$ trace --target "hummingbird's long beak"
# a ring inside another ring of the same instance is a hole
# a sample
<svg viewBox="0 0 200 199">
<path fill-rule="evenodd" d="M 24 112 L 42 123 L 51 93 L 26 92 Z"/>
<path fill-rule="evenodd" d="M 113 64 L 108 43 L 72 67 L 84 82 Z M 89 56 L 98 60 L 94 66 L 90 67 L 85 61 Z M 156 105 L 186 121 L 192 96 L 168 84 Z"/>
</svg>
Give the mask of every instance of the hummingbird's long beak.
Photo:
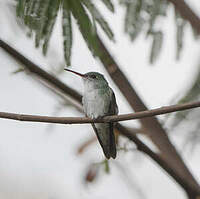
<svg viewBox="0 0 200 199">
<path fill-rule="evenodd" d="M 85 76 L 85 75 L 71 70 L 66 68 L 63 69 L 70 72 L 71 72 L 84 78 Z"/>
</svg>

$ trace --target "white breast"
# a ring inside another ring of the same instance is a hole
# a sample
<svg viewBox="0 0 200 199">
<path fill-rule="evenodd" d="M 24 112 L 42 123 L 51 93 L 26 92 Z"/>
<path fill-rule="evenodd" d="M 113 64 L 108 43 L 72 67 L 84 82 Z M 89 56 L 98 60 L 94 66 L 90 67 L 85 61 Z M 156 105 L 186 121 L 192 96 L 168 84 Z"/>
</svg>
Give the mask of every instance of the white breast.
<svg viewBox="0 0 200 199">
<path fill-rule="evenodd" d="M 95 90 L 91 90 L 84 93 L 83 100 L 83 105 L 84 111 L 88 117 L 94 118 L 98 118 L 99 116 L 103 116 L 107 113 L 103 112 L 105 111 L 105 102 L 104 97 L 99 95 L 99 90 L 97 89 L 93 89 Z"/>
</svg>

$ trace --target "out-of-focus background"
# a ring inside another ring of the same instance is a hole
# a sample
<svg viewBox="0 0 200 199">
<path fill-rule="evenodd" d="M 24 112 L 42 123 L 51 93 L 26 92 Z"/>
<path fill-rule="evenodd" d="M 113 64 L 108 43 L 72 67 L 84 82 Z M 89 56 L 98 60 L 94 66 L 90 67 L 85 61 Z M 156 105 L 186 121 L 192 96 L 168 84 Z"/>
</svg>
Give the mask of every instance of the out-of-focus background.
<svg viewBox="0 0 200 199">
<path fill-rule="evenodd" d="M 166 172 L 148 157 L 138 151 L 134 145 L 126 138 L 119 137 L 119 148 L 127 148 L 119 150 L 116 160 L 109 160 L 109 173 L 105 172 L 104 156 L 98 143 L 93 141 L 80 155 L 77 150 L 95 134 L 89 124 L 75 125 L 56 125 L 41 123 L 22 122 L 0 119 L 0 198 L 7 199 L 29 199 L 104 198 L 179 198 L 183 199 L 187 198 L 185 193 Z M 153 58 L 153 63 L 150 63 L 150 55 L 152 51 L 153 36 L 148 36 L 142 31 L 132 43 L 129 34 L 124 32 L 125 17 L 127 8 L 123 2 L 113 1 L 115 8 L 115 13 L 110 12 L 101 1 L 96 1 L 96 5 L 108 23 L 114 34 L 115 42 L 111 41 L 99 27 L 96 27 L 101 38 L 120 67 L 141 98 L 150 109 L 190 100 L 198 99 L 198 91 L 199 55 L 200 51 L 199 40 L 195 40 L 193 31 L 188 21 L 183 29 L 182 48 L 179 59 L 176 59 L 178 45 L 176 17 L 173 5 L 169 3 L 165 17 L 159 16 L 154 27 L 156 31 L 162 30 L 163 34 L 162 46 L 157 51 L 161 51 L 157 57 Z M 0 111 L 53 116 L 84 116 L 75 108 L 63 103 L 63 100 L 40 83 L 36 78 L 32 78 L 27 72 L 16 72 L 24 66 L 8 54 L 0 47 Z M 35 48 L 34 33 L 32 37 L 27 36 L 30 32 L 21 19 L 16 17 L 15 9 L 18 1 L 6 0 L 0 0 L 0 39 L 7 43 L 29 59 L 79 92 L 83 93 L 83 86 L 80 78 L 63 71 L 65 65 L 61 24 L 62 12 L 59 11 L 53 30 L 48 49 L 47 55 L 43 57 L 41 48 Z M 168 133 L 170 139 L 180 154 L 190 171 L 198 182 L 200 181 L 199 154 L 199 148 L 198 144 L 199 138 L 198 109 L 183 116 L 173 114 L 159 117 L 161 123 Z M 73 36 L 73 42 L 70 67 L 74 70 L 83 73 L 91 71 L 97 71 L 104 74 L 110 85 L 115 92 L 120 114 L 133 112 L 125 99 L 104 68 L 99 60 L 94 58 L 85 43 L 74 18 L 72 18 Z M 93 163 L 99 165 L 96 178 L 90 183 L 85 180 L 88 169 L 92 167 Z M 197 14 L 200 9 L 198 1 L 186 1 Z M 139 121 L 121 122 L 128 127 L 139 127 Z M 151 141 L 141 134 L 140 139 L 149 146 L 154 147 Z M 142 29 L 148 28 L 145 24 Z"/>
</svg>

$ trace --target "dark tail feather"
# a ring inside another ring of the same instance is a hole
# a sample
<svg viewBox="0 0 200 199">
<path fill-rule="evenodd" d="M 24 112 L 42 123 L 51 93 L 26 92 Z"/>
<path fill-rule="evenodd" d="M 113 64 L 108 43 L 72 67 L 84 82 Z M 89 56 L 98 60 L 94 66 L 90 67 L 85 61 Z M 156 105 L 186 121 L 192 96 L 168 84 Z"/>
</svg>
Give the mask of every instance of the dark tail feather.
<svg viewBox="0 0 200 199">
<path fill-rule="evenodd" d="M 115 137 L 113 129 L 113 123 L 109 123 L 110 127 L 110 132 L 109 130 L 110 138 L 110 146 L 109 144 L 110 148 L 110 155 L 114 160 L 116 157 L 116 148 Z"/>
<path fill-rule="evenodd" d="M 101 125 L 96 124 L 92 124 L 92 126 L 95 132 L 99 142 L 103 150 L 105 156 L 108 160 L 110 157 L 115 158 L 116 156 L 116 150 L 115 137 L 113 131 L 113 124 L 111 123 L 107 124 L 107 123 L 103 124 L 99 124 Z M 102 126 L 103 125 L 105 126 Z"/>
</svg>

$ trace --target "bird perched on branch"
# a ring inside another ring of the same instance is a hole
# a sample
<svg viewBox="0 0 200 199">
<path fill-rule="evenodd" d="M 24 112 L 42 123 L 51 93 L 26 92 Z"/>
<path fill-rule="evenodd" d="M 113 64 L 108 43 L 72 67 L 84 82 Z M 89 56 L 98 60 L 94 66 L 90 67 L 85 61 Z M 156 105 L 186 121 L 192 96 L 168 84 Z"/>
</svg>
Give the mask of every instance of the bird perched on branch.
<svg viewBox="0 0 200 199">
<path fill-rule="evenodd" d="M 86 116 L 95 119 L 105 116 L 112 115 L 117 115 L 118 113 L 118 108 L 116 103 L 116 99 L 113 90 L 109 87 L 108 83 L 102 74 L 95 72 L 91 72 L 84 74 L 79 73 L 65 68 L 65 70 L 73 73 L 82 77 L 84 85 L 84 92 L 82 100 L 84 112 L 85 112 Z M 92 126 L 95 132 L 99 142 L 107 159 L 111 157 L 116 159 L 116 149 L 115 136 L 113 130 L 113 123 L 98 123 L 94 124 L 93 122 Z"/>
</svg>

